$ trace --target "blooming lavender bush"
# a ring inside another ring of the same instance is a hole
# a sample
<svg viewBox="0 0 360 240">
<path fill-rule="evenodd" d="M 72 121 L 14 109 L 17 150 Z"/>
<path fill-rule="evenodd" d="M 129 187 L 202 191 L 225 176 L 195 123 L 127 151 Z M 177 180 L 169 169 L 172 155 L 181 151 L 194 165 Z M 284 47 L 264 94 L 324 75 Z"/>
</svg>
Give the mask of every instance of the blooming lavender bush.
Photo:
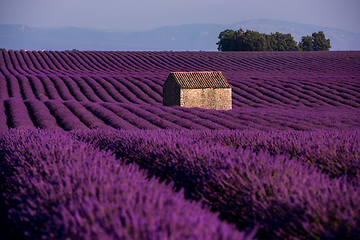
<svg viewBox="0 0 360 240">
<path fill-rule="evenodd" d="M 109 125 L 115 128 L 120 129 L 128 129 L 132 130 L 137 128 L 131 124 L 104 107 L 100 105 L 94 103 L 88 102 L 84 102 L 83 104 L 85 108 L 89 110 L 91 112 L 97 117 L 105 122 Z"/>
<path fill-rule="evenodd" d="M 355 239 L 359 237 L 360 137 L 360 89 L 359 52 L 296 52 L 292 53 L 270 52 L 136 52 L 58 51 L 6 51 L 0 51 L 0 142 L 0 184 L 1 188 L 0 201 L 0 231 L 10 236 L 27 239 L 49 238 L 100 238 L 193 239 L 246 237 L 228 225 L 220 222 L 215 216 L 237 226 L 238 230 L 259 228 L 256 235 L 257 239 Z M 220 111 L 196 108 L 162 106 L 162 88 L 168 73 L 174 71 L 222 71 L 232 87 L 232 110 Z M 209 225 L 214 226 L 205 234 L 203 229 Z M 201 211 L 199 204 L 206 209 Z"/>
<path fill-rule="evenodd" d="M 90 111 L 85 108 L 80 102 L 76 101 L 67 101 L 63 104 L 75 115 L 80 119 L 80 121 L 84 123 L 87 127 L 91 129 L 95 128 L 112 129 L 112 127 L 106 124 L 102 120 L 98 118 Z"/>
<path fill-rule="evenodd" d="M 75 98 L 71 95 L 70 91 L 67 87 L 64 81 L 57 76 L 55 75 L 50 75 L 50 78 L 59 93 L 59 94 L 63 100 L 75 100 Z"/>
<path fill-rule="evenodd" d="M 74 140 L 69 135 L 62 132 L 42 131 L 37 130 L 29 131 L 20 130 L 3 133 L 0 137 L 0 145 L 2 181 L 1 187 L 2 197 L 2 236 L 6 238 L 29 239 L 163 239 L 251 239 L 255 232 L 250 235 L 237 231 L 234 226 L 220 221 L 214 213 L 202 208 L 198 203 L 185 200 L 182 192 L 175 193 L 172 189 L 172 184 L 159 183 L 156 178 L 147 179 L 145 172 L 140 170 L 136 165 L 123 165 L 111 154 L 94 149 L 88 144 Z"/>
<path fill-rule="evenodd" d="M 27 78 L 28 78 L 30 83 L 32 87 L 32 89 L 36 98 L 42 101 L 44 101 L 49 100 L 49 96 L 48 96 L 43 84 L 39 78 L 37 76 L 33 75 L 28 75 Z"/>
<path fill-rule="evenodd" d="M 58 126 L 56 118 L 52 115 L 51 115 L 50 111 L 43 102 L 34 98 L 30 99 L 29 99 L 24 102 L 29 112 L 29 114 L 33 120 L 36 124 L 36 127 L 43 129 L 56 129 L 60 130 L 62 129 Z"/>
<path fill-rule="evenodd" d="M 7 82 L 5 77 L 0 71 L 0 99 L 5 99 L 9 97 L 9 94 L 7 90 Z"/>
<path fill-rule="evenodd" d="M 51 81 L 47 75 L 38 75 L 38 77 L 41 81 L 43 84 L 47 94 L 49 97 L 49 99 L 60 101 L 62 100 L 62 99 L 59 94 L 59 93 L 55 87 L 53 82 Z"/>
<path fill-rule="evenodd" d="M 55 117 L 57 121 L 59 126 L 65 130 L 82 129 L 87 129 L 87 126 L 83 123 L 65 106 L 60 102 L 54 100 L 50 100 L 45 102 L 46 107 L 50 110 L 51 114 Z"/>
<path fill-rule="evenodd" d="M 124 120 L 137 127 L 141 129 L 159 129 L 159 127 L 152 124 L 148 121 L 141 117 L 135 114 L 131 111 L 132 104 L 115 104 L 103 103 L 100 105 L 110 110 L 117 115 L 122 117 Z M 130 110 L 128 110 L 121 106 L 125 106 L 123 105 L 127 105 Z"/>
<path fill-rule="evenodd" d="M 66 86 L 70 92 L 74 97 L 77 101 L 89 101 L 89 100 L 80 89 L 76 82 L 71 78 L 68 76 L 63 76 L 61 77 L 62 81 L 66 84 Z"/>
<path fill-rule="evenodd" d="M 83 79 L 79 76 L 71 76 L 72 80 L 78 85 L 80 89 L 89 100 L 93 102 L 101 102 L 102 100 L 97 96 L 92 88 L 88 85 L 87 84 L 84 79 Z"/>
<path fill-rule="evenodd" d="M 5 113 L 5 109 L 4 102 L 3 100 L 0 100 L 0 131 L 8 130 L 9 128 L 7 124 L 7 118 Z"/>
<path fill-rule="evenodd" d="M 8 117 L 8 125 L 12 128 L 34 128 L 34 125 L 29 116 L 28 111 L 24 103 L 21 98 L 17 98 L 13 97 L 6 100 L 4 103 Z"/>
<path fill-rule="evenodd" d="M 352 239 L 359 235 L 360 207 L 357 203 L 360 199 L 360 160 L 358 156 L 360 148 L 359 132 L 313 132 L 288 132 L 212 131 L 176 131 L 169 131 L 95 132 L 73 132 L 77 137 L 100 148 L 113 151 L 122 162 L 138 164 L 142 168 L 147 169 L 150 176 L 156 176 L 163 180 L 174 181 L 177 189 L 184 188 L 186 198 L 201 200 L 215 211 L 219 211 L 222 219 L 236 223 L 239 229 L 260 224 L 258 237 L 262 239 L 274 238 L 287 239 Z M 312 150 L 315 146 L 321 147 L 321 153 L 329 153 L 325 155 L 319 154 L 318 158 L 323 160 L 314 159 Z M 341 159 L 345 160 L 339 165 L 331 164 Z M 334 156 L 331 152 L 338 152 Z M 353 137 L 350 141 L 349 135 Z"/>
<path fill-rule="evenodd" d="M 265 130 L 269 129 L 296 130 L 331 129 L 356 129 L 360 127 L 359 76 L 358 62 L 360 58 L 358 52 L 286 53 L 244 53 L 188 52 L 97 52 L 20 51 L 0 51 L 0 97 L 4 100 L 10 97 L 20 98 L 24 100 L 35 97 L 40 101 L 55 100 L 59 102 L 70 100 L 95 102 L 99 104 L 108 103 L 116 104 L 125 103 L 134 105 L 129 111 L 153 123 L 148 125 L 150 130 L 154 124 L 161 128 L 193 128 L 188 121 L 194 121 L 198 129 L 206 128 L 215 129 L 256 129 Z M 233 108 L 229 111 L 219 111 L 196 109 L 186 109 L 162 106 L 162 86 L 170 71 L 208 71 L 206 70 L 222 71 L 232 87 Z M 164 118 L 163 110 L 170 121 L 160 120 Z M 149 115 L 147 109 L 151 108 L 153 115 Z M 178 127 L 169 123 L 174 121 Z"/>
</svg>

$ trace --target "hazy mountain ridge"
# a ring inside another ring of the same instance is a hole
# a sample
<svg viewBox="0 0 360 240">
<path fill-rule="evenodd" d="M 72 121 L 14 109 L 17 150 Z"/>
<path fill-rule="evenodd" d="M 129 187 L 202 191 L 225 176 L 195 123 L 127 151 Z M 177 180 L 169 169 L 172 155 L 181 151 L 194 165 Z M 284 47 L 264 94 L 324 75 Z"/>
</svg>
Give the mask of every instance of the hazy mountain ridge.
<svg viewBox="0 0 360 240">
<path fill-rule="evenodd" d="M 144 51 L 183 50 L 196 51 L 200 50 L 211 51 L 216 51 L 218 38 L 219 33 L 227 28 L 235 30 L 241 28 L 267 33 L 274 32 L 291 33 L 296 41 L 301 41 L 301 36 L 310 35 L 316 31 L 324 31 L 326 38 L 330 38 L 332 47 L 331 50 L 360 50 L 360 33 L 354 33 L 347 30 L 337 29 L 277 20 L 258 19 L 252 20 L 244 21 L 228 25 L 212 24 L 192 24 L 173 26 L 166 26 L 147 31 L 141 31 L 133 32 L 79 28 L 75 27 L 53 28 L 35 28 L 22 25 L 0 25 L 0 47 L 8 49 L 49 50 L 64 50 L 68 49 L 91 50 L 137 50 Z"/>
</svg>

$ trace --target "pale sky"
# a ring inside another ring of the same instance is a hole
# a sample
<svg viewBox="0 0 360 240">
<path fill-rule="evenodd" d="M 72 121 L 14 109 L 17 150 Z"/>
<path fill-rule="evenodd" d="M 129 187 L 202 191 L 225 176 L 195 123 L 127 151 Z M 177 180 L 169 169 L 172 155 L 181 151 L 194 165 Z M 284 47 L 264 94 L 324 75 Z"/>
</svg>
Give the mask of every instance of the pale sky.
<svg viewBox="0 0 360 240">
<path fill-rule="evenodd" d="M 127 30 L 149 30 L 163 26 L 201 23 L 230 24 L 253 19 L 274 19 L 315 25 L 325 27 L 331 27 L 349 30 L 360 34 L 360 0 L 248 0 L 244 1 L 236 0 L 121 0 L 0 0 L 0 24 L 21 24 L 36 27 L 64 27 L 69 26 L 102 29 Z"/>
</svg>

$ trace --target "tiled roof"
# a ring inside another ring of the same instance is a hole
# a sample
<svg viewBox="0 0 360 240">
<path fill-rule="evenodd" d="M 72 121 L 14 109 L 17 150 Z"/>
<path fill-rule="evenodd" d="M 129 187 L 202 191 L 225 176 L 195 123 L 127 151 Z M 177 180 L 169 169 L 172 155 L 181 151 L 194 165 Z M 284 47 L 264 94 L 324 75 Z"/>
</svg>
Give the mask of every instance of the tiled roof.
<svg viewBox="0 0 360 240">
<path fill-rule="evenodd" d="M 221 72 L 171 72 L 169 76 L 170 77 L 172 76 L 182 89 L 183 88 L 189 89 L 210 88 L 230 88 L 229 84 Z"/>
</svg>

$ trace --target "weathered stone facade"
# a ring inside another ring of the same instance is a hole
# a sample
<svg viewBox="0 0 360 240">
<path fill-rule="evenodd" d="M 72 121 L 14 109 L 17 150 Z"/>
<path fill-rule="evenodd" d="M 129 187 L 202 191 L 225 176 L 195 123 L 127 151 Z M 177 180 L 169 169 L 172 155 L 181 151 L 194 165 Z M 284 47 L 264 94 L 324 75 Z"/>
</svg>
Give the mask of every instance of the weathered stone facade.
<svg viewBox="0 0 360 240">
<path fill-rule="evenodd" d="M 173 72 L 175 73 L 170 73 L 163 86 L 163 106 L 197 107 L 209 109 L 224 110 L 228 110 L 232 109 L 232 96 L 231 87 L 221 72 Z"/>
</svg>

